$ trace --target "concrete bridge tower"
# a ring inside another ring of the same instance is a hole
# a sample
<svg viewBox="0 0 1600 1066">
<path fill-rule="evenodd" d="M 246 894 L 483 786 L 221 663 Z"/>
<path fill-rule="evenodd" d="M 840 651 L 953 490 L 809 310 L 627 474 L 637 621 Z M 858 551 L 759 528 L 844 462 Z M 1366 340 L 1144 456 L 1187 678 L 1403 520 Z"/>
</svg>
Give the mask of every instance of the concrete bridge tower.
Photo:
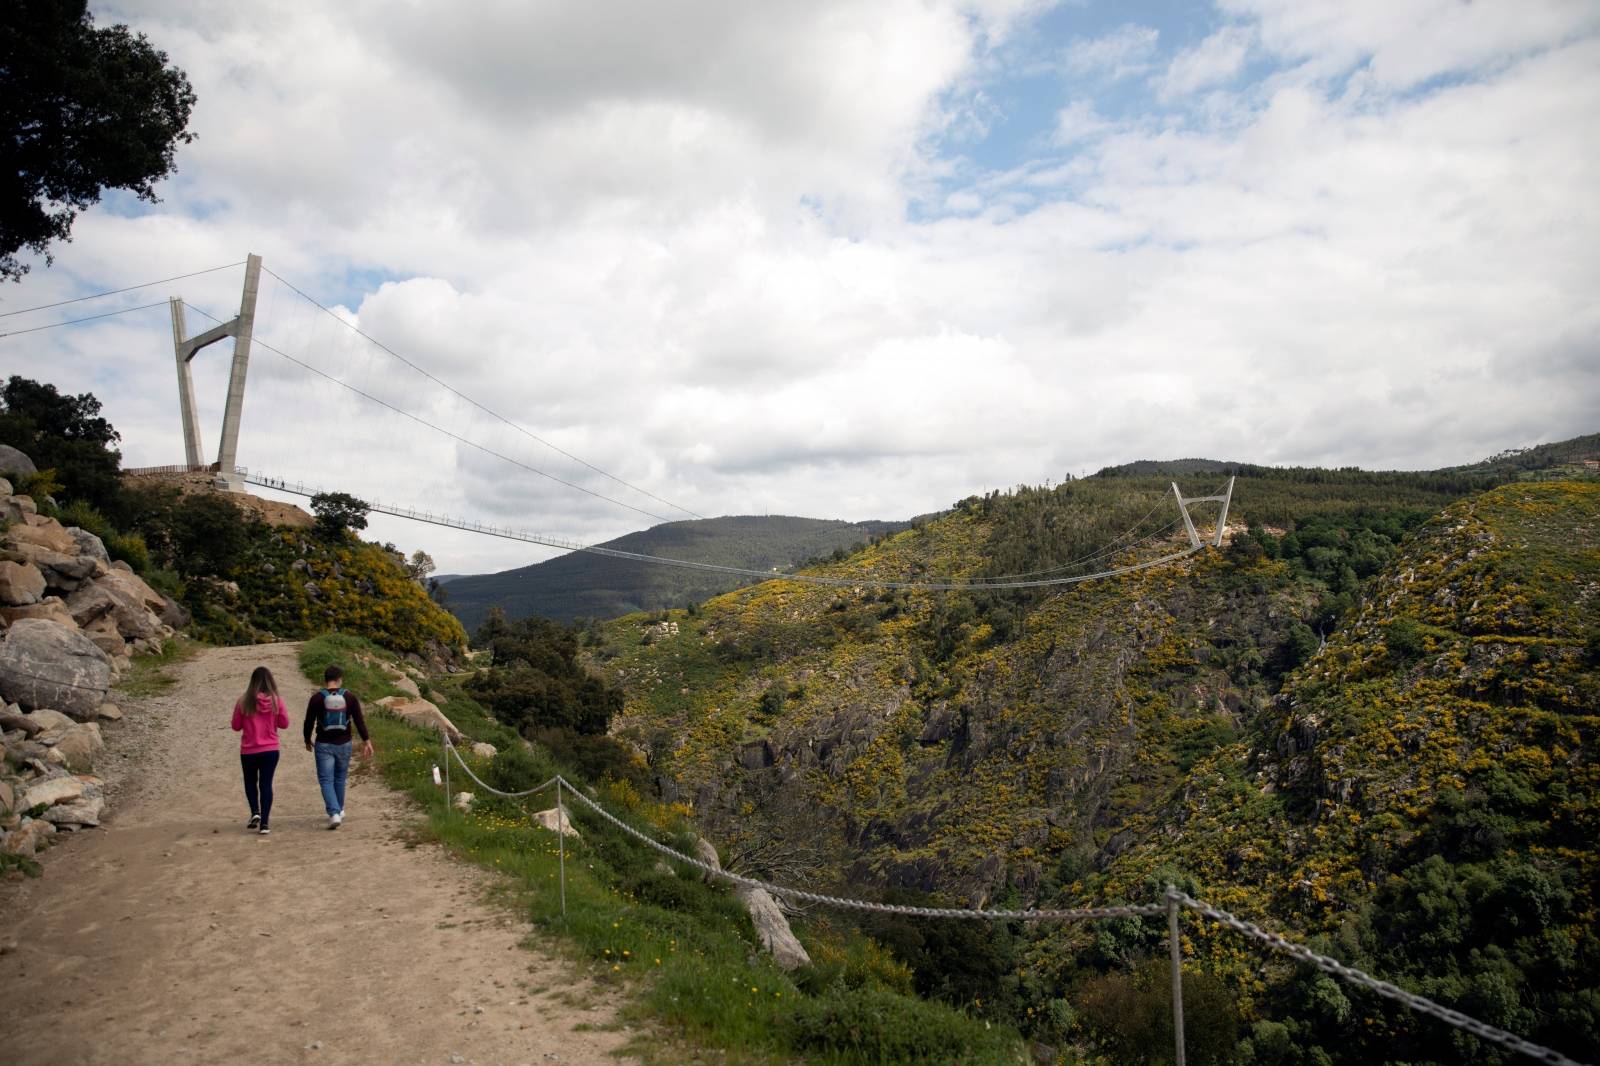
<svg viewBox="0 0 1600 1066">
<path fill-rule="evenodd" d="M 217 459 L 212 468 L 217 472 L 217 484 L 231 491 L 243 491 L 243 485 L 236 471 L 238 441 L 261 269 L 261 256 L 248 254 L 239 314 L 233 319 L 193 337 L 188 336 L 183 301 L 178 296 L 169 299 L 178 376 L 180 411 L 184 437 L 186 462 L 191 468 L 204 466 L 190 362 L 200 350 L 227 337 L 234 337 L 234 350 Z"/>
</svg>

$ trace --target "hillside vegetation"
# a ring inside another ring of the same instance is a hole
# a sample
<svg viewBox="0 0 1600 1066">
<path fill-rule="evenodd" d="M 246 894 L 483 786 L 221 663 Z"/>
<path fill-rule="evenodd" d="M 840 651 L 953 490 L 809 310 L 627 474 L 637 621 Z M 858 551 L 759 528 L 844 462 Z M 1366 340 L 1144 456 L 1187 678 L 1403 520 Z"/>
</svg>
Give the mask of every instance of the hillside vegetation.
<svg viewBox="0 0 1600 1066">
<path fill-rule="evenodd" d="M 38 469 L 14 475 L 18 492 L 31 495 L 40 513 L 100 537 L 110 558 L 126 562 L 146 583 L 183 606 L 189 636 L 219 644 L 304 638 L 335 630 L 369 637 L 401 652 L 428 658 L 441 665 L 465 646 L 466 634 L 455 618 L 437 605 L 407 570 L 398 550 L 361 541 L 351 525 L 281 526 L 264 521 L 258 509 L 239 506 L 252 500 L 188 483 L 183 486 L 120 476 L 119 434 L 99 413 L 102 406 L 93 395 L 63 396 L 52 386 L 13 375 L 0 390 L 0 443 L 17 450 L 0 467 L 28 465 Z"/>
<path fill-rule="evenodd" d="M 1165 879 L 1305 935 L 1353 930 L 1352 956 L 1391 976 L 1428 975 L 1439 998 L 1572 1049 L 1595 1046 L 1592 911 L 1576 882 L 1592 881 L 1593 721 L 1593 593 L 1561 595 L 1599 582 L 1592 483 L 1529 484 L 1484 493 L 1493 477 L 1477 472 L 1407 474 L 1224 467 L 1182 487 L 1194 495 L 1237 473 L 1229 546 L 1165 567 L 1062 589 L 937 594 L 828 589 L 774 580 L 672 615 L 677 631 L 628 618 L 608 625 L 592 657 L 628 694 L 617 732 L 643 750 L 665 799 L 683 803 L 753 870 L 788 874 L 810 887 L 991 906 L 1150 898 Z M 1155 927 L 1014 931 L 976 941 L 890 921 L 869 929 L 914 968 L 918 989 L 1019 1025 L 1043 1046 L 1097 1048 L 1124 1062 L 1164 1053 L 1153 1035 L 1143 1045 L 1127 1028 L 1161 986 L 1141 965 L 1162 947 Z M 1160 535 L 1074 567 L 1130 527 L 1156 533 L 1177 512 L 1158 506 L 1171 474 L 1140 470 L 963 501 L 952 511 L 825 569 L 865 577 L 987 577 L 1044 570 L 1067 574 L 1166 553 L 1182 542 Z M 1413 1061 L 1457 1061 L 1449 1036 L 1350 996 L 1319 1014 L 1303 998 L 1329 989 L 1269 967 L 1240 942 L 1197 941 L 1196 980 L 1215 997 L 1215 1047 L 1262 1062 L 1374 1061 L 1383 1040 L 1405 1040 Z M 1474 933 L 1414 948 L 1437 892 L 1464 894 L 1483 921 L 1509 898 L 1459 862 L 1489 862 L 1498 883 L 1535 884 L 1565 990 L 1557 997 L 1528 944 L 1519 953 Z M 1456 836 L 1478 837 L 1480 817 L 1522 848 L 1519 861 L 1450 851 Z M 1542 759 L 1558 768 L 1476 786 L 1470 776 Z M 1433 870 L 1444 882 L 1390 883 L 1403 870 Z M 1384 828 L 1395 858 L 1377 859 L 1369 835 Z M 1401 691 L 1419 719 L 1393 723 Z M 1367 933 L 1349 925 L 1384 904 Z M 1386 743 L 1369 719 L 1401 732 Z M 1456 559 L 1482 586 L 1465 588 Z"/>
<path fill-rule="evenodd" d="M 604 619 L 635 612 L 684 607 L 749 582 L 736 576 L 646 564 L 575 551 L 538 564 L 493 574 L 450 577 L 444 601 L 467 628 L 475 630 L 494 606 L 512 620 L 532 616 L 567 622 L 583 618 Z M 875 537 L 904 528 L 907 523 L 869 521 L 857 523 L 783 516 L 737 516 L 663 524 L 604 543 L 604 547 L 639 553 L 756 570 L 787 569 L 806 560 L 861 546 Z"/>
</svg>

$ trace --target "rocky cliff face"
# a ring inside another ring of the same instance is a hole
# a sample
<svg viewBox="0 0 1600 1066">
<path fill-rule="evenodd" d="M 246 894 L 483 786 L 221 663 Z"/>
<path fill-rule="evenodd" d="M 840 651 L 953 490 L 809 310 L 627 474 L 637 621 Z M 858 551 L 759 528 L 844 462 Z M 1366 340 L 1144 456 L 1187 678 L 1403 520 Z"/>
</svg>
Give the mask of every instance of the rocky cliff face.
<svg viewBox="0 0 1600 1066">
<path fill-rule="evenodd" d="M 58 829 L 97 825 L 103 804 L 101 784 L 91 773 L 96 755 L 103 747 L 97 721 L 121 716 L 106 699 L 110 685 L 124 672 L 134 652 L 153 651 L 185 621 L 182 609 L 146 584 L 123 563 L 110 561 L 98 537 L 39 514 L 31 497 L 13 494 L 10 482 L 0 479 L 0 650 L 0 755 L 0 850 L 28 857 Z"/>
<path fill-rule="evenodd" d="M 1063 862 L 1107 861 L 1139 836 L 1193 760 L 1233 737 L 1270 695 L 1260 668 L 1291 624 L 1308 616 L 1312 599 L 1282 564 L 1217 551 L 1164 568 L 1069 588 L 1007 611 L 1017 631 L 999 640 L 996 606 L 941 594 L 877 593 L 774 584 L 718 598 L 667 636 L 626 623 L 615 626 L 607 667 L 631 695 L 618 731 L 648 751 L 667 798 L 692 803 L 698 817 L 733 848 L 775 840 L 815 859 L 813 867 L 856 885 L 931 891 L 978 903 L 1006 896 L 1035 901 L 1059 885 Z M 956 515 L 877 546 L 839 569 L 857 573 L 972 569 L 988 531 L 980 515 Z M 1172 550 L 1164 540 L 1142 549 L 1148 555 Z"/>
</svg>

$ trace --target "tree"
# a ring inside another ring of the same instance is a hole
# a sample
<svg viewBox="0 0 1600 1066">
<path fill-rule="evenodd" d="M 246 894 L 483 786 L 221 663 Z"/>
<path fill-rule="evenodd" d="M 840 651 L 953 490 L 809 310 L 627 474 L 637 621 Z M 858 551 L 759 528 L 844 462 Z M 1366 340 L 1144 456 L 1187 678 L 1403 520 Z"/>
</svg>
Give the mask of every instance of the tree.
<svg viewBox="0 0 1600 1066">
<path fill-rule="evenodd" d="M 43 255 L 48 264 L 50 242 L 67 240 L 78 212 L 96 203 L 105 189 L 123 189 L 148 202 L 158 202 L 153 185 L 173 172 L 176 147 L 194 140 L 187 128 L 195 97 L 186 75 L 145 37 L 122 25 L 96 28 L 83 0 L 12 0 L 0 6 L 0 228 L 0 278 L 20 279 L 30 268 L 16 257 L 23 248 Z"/>
<path fill-rule="evenodd" d="M 409 561 L 403 565 L 409 576 L 420 584 L 426 584 L 426 578 L 437 568 L 434 560 L 425 552 L 418 548 L 411 556 Z"/>
<path fill-rule="evenodd" d="M 348 531 L 358 531 L 366 528 L 369 508 L 365 502 L 347 492 L 318 493 L 311 498 L 311 507 L 316 520 L 316 528 L 319 534 L 329 539 L 340 539 Z"/>
<path fill-rule="evenodd" d="M 0 442 L 24 451 L 41 471 L 52 470 L 66 500 L 81 500 L 110 513 L 116 513 L 120 489 L 120 454 L 113 446 L 121 437 L 101 414 L 101 402 L 89 392 L 75 396 L 60 394 L 54 385 L 12 375 L 0 390 Z"/>
</svg>

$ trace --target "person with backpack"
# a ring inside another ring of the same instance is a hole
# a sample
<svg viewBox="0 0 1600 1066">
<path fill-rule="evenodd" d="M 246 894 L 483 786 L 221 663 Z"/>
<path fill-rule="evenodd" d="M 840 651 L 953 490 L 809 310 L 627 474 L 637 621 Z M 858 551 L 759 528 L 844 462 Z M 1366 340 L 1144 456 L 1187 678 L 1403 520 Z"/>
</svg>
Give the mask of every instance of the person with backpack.
<svg viewBox="0 0 1600 1066">
<path fill-rule="evenodd" d="M 331 663 L 325 670 L 324 687 L 310 698 L 302 730 L 307 750 L 314 752 L 318 779 L 327 813 L 329 831 L 342 825 L 347 777 L 353 744 L 352 725 L 364 741 L 363 756 L 373 756 L 373 748 L 358 698 L 342 686 L 342 669 Z"/>
<path fill-rule="evenodd" d="M 259 665 L 253 672 L 244 694 L 233 708 L 231 729 L 241 733 L 240 756 L 250 817 L 246 827 L 264 836 L 270 834 L 270 817 L 273 800 L 273 780 L 280 753 L 277 731 L 289 727 L 287 708 L 278 693 L 274 678 L 268 668 Z"/>
</svg>

